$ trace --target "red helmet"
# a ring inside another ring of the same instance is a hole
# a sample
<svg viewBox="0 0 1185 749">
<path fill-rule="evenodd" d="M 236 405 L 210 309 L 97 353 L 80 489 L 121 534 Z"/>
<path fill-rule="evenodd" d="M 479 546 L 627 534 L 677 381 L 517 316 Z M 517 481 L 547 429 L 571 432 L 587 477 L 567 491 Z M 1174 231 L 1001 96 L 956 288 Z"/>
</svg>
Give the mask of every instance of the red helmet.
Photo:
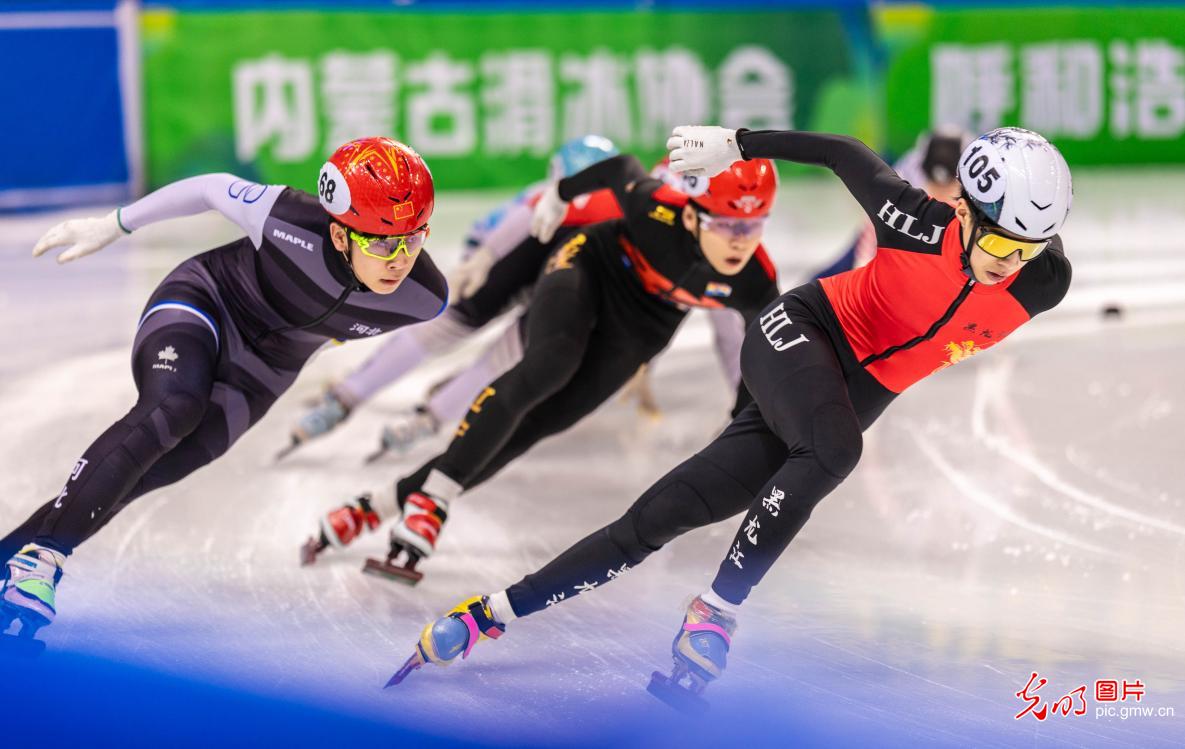
<svg viewBox="0 0 1185 749">
<path fill-rule="evenodd" d="M 682 190 L 699 206 L 709 214 L 723 217 L 758 218 L 769 215 L 777 191 L 778 179 L 775 165 L 768 158 L 735 162 L 726 170 L 707 181 L 706 189 L 702 186 L 703 178 L 684 178 L 688 183 Z M 689 184 L 694 181 L 700 184 Z"/>
<path fill-rule="evenodd" d="M 427 225 L 434 208 L 433 178 L 424 160 L 407 145 L 385 137 L 370 137 L 350 141 L 338 148 L 322 167 L 318 181 L 318 193 L 321 204 L 336 220 L 357 231 L 377 235 L 411 234 Z"/>
</svg>

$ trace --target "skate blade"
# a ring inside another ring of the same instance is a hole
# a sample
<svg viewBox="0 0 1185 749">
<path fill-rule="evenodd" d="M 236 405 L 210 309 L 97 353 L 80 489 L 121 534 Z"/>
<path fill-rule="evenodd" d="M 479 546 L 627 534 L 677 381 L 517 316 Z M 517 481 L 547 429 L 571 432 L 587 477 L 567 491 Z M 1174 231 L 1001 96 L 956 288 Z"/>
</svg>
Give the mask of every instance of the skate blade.
<svg viewBox="0 0 1185 749">
<path fill-rule="evenodd" d="M 414 671 L 426 664 L 418 648 L 417 650 L 389 680 L 384 686 L 384 689 L 400 684 L 405 679 Z"/>
<path fill-rule="evenodd" d="M 384 561 L 371 558 L 367 559 L 362 570 L 365 573 L 413 586 L 419 583 L 423 577 L 423 573 Z"/>
<path fill-rule="evenodd" d="M 310 566 L 315 562 L 320 552 L 327 548 L 328 544 L 319 539 L 310 536 L 304 545 L 302 545 L 300 551 L 300 562 L 301 566 Z"/>
<path fill-rule="evenodd" d="M 293 437 L 292 443 L 280 450 L 274 457 L 273 462 L 279 462 L 295 451 L 299 447 L 303 444 L 303 442 Z"/>
<path fill-rule="evenodd" d="M 388 449 L 384 447 L 366 456 L 364 464 L 368 465 L 377 461 L 383 457 L 388 453 Z"/>
<path fill-rule="evenodd" d="M 33 614 L 36 620 L 32 621 L 10 607 L 0 602 L 0 656 L 5 656 L 17 658 L 34 658 L 40 655 L 46 648 L 46 642 L 35 639 L 37 631 L 50 623 Z M 16 634 L 6 633 L 13 623 L 18 623 L 20 628 Z"/>
<path fill-rule="evenodd" d="M 36 639 L 31 635 L 15 634 L 0 634 L 0 656 L 24 659 L 32 659 L 37 657 L 45 651 L 47 645 L 44 641 Z"/>
<path fill-rule="evenodd" d="M 701 715 L 709 711 L 709 704 L 706 700 L 687 688 L 682 686 L 675 679 L 655 670 L 647 687 L 648 692 L 676 710 L 688 715 Z"/>
</svg>

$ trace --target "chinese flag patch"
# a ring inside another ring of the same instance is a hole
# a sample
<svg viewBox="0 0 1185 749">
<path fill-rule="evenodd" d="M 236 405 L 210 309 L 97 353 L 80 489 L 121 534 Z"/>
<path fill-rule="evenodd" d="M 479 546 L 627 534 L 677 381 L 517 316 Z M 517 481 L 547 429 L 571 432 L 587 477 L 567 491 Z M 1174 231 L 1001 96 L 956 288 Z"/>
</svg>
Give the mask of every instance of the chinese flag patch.
<svg viewBox="0 0 1185 749">
<path fill-rule="evenodd" d="M 395 220 L 405 220 L 413 217 L 415 212 L 412 201 L 406 201 L 406 202 L 395 204 L 393 207 L 393 212 Z"/>
</svg>

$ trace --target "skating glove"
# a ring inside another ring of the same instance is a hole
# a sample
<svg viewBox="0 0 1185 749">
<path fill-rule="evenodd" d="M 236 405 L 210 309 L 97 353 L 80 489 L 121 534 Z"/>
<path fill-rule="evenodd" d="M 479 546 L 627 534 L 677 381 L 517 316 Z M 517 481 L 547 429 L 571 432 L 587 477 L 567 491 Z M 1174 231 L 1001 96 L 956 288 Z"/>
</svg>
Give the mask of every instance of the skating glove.
<svg viewBox="0 0 1185 749">
<path fill-rule="evenodd" d="M 737 140 L 737 131 L 715 126 L 679 126 L 674 129 L 666 144 L 670 154 L 669 166 L 673 171 L 686 173 L 692 176 L 705 176 L 710 178 L 722 172 L 735 162 L 743 159 Z"/>
<path fill-rule="evenodd" d="M 568 203 L 560 198 L 558 182 L 554 182 L 543 191 L 532 215 L 530 234 L 545 244 L 551 240 L 557 230 L 562 224 L 568 208 Z"/>
<path fill-rule="evenodd" d="M 479 247 L 458 265 L 454 268 L 448 280 L 450 289 L 453 294 L 452 301 L 454 302 L 469 298 L 484 284 L 496 259 L 491 251 L 483 247 Z"/>
<path fill-rule="evenodd" d="M 105 216 L 98 218 L 86 218 L 69 220 L 55 225 L 44 234 L 33 249 L 33 256 L 38 257 L 54 247 L 69 246 L 66 250 L 56 257 L 59 264 L 68 262 L 96 252 L 127 233 L 120 224 L 117 211 L 113 211 Z"/>
</svg>

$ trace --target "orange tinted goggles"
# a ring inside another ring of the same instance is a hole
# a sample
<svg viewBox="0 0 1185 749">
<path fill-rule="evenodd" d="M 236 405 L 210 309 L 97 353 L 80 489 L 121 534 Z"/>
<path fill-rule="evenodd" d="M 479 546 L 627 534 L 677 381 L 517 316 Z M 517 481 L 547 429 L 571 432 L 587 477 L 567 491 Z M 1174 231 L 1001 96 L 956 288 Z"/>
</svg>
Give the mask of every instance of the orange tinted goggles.
<svg viewBox="0 0 1185 749">
<path fill-rule="evenodd" d="M 1019 251 L 1021 261 L 1027 261 L 1031 260 L 1041 253 L 1049 244 L 1049 240 L 1033 241 L 1020 240 L 985 230 L 978 239 L 976 243 L 978 247 L 988 254 L 1000 259 L 1005 259 Z"/>
</svg>

